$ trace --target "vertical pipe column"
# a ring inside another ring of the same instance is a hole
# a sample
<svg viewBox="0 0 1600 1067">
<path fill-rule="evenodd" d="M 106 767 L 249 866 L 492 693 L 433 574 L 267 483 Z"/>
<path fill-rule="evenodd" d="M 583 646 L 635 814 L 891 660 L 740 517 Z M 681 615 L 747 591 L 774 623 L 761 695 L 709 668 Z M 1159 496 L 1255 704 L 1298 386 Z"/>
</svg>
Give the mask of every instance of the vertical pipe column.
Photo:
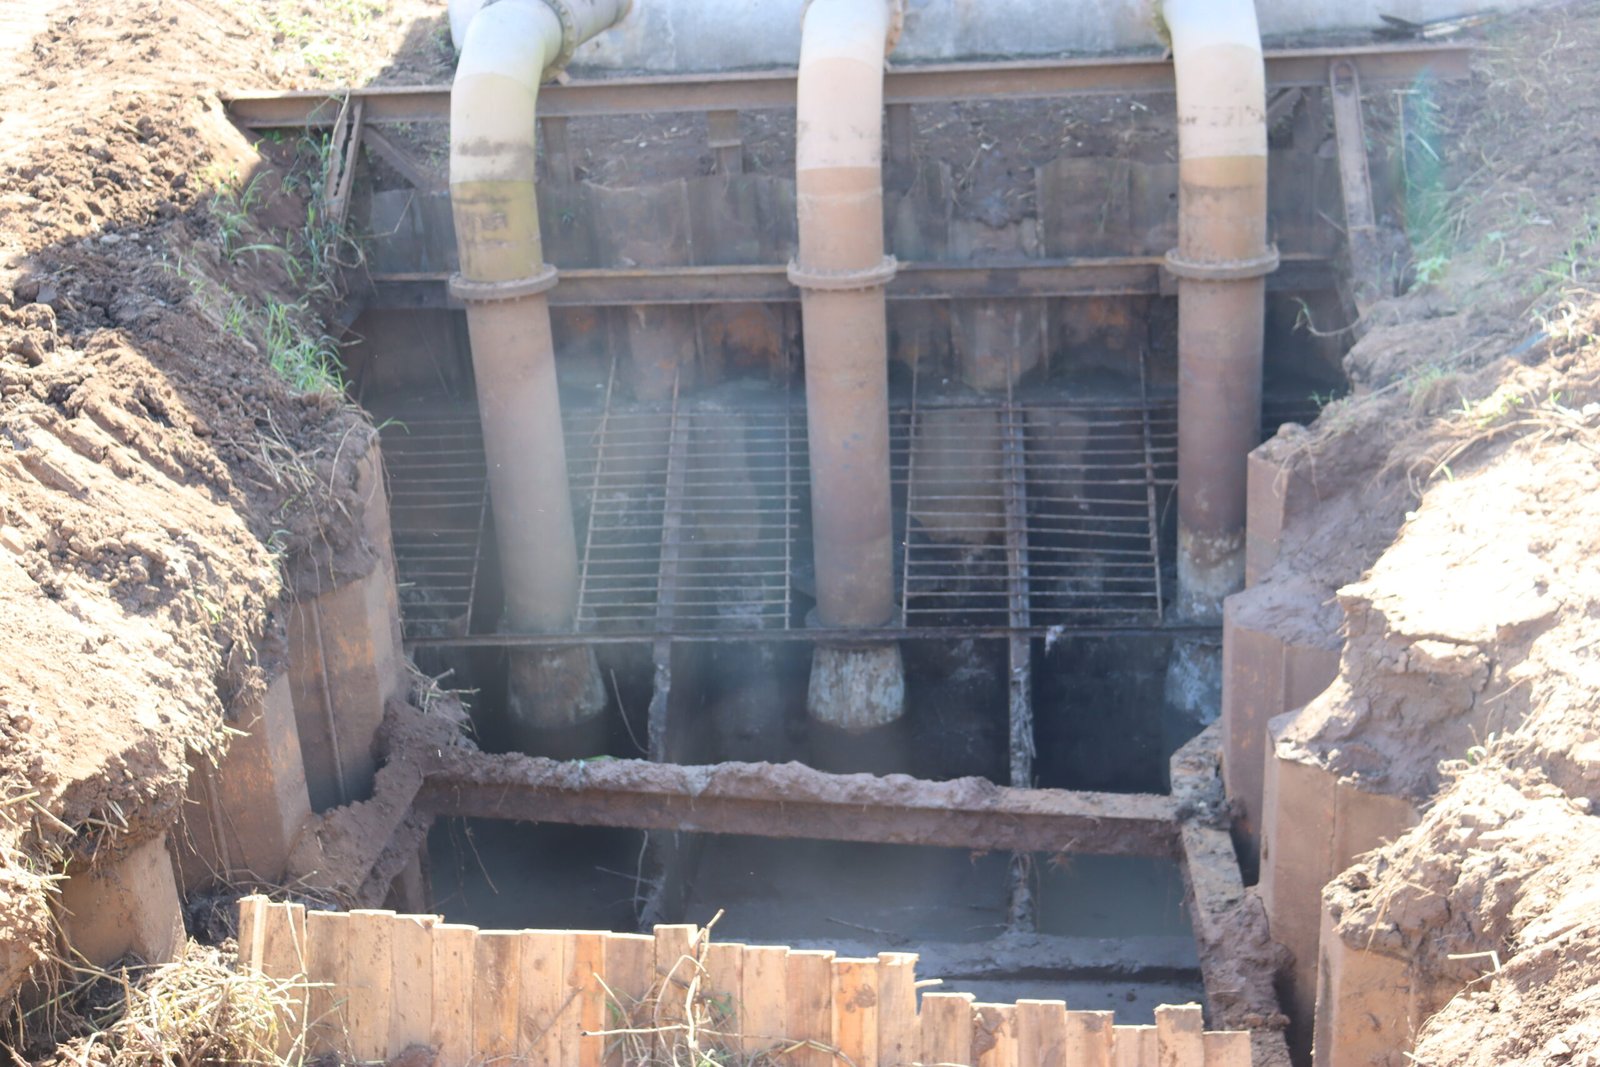
<svg viewBox="0 0 1600 1067">
<path fill-rule="evenodd" d="M 625 16 L 632 0 L 502 0 L 475 12 L 466 28 L 451 100 L 451 192 L 461 269 L 451 280 L 451 292 L 465 303 L 505 597 L 504 625 L 516 632 L 570 631 L 575 621 L 578 563 L 546 291 L 557 283 L 556 270 L 543 261 L 535 189 L 536 100 L 540 83 L 560 69 L 578 45 Z M 603 748 L 605 692 L 590 648 L 512 651 L 506 707 L 519 748 L 555 756 L 591 755 Z"/>
<path fill-rule="evenodd" d="M 1267 238 L 1267 143 L 1264 66 L 1253 0 L 1163 0 L 1162 12 L 1171 35 L 1177 87 L 1180 186 L 1179 246 L 1167 256 L 1167 267 L 1179 280 L 1179 450 L 1178 615 L 1189 620 L 1220 623 L 1223 598 L 1243 587 L 1246 455 L 1259 443 L 1265 276 L 1278 267 L 1278 254 Z"/>
<path fill-rule="evenodd" d="M 870 640 L 870 629 L 889 623 L 895 614 L 893 535 L 890 484 L 885 286 L 897 267 L 884 248 L 882 176 L 883 63 L 898 34 L 899 0 L 812 0 L 804 13 L 797 95 L 797 165 L 798 256 L 788 269 L 791 282 L 801 288 L 818 619 L 821 626 L 863 628 L 862 643 L 819 645 L 814 655 L 807 709 L 817 722 L 854 733 L 888 725 L 903 715 L 904 679 L 897 643 Z"/>
</svg>

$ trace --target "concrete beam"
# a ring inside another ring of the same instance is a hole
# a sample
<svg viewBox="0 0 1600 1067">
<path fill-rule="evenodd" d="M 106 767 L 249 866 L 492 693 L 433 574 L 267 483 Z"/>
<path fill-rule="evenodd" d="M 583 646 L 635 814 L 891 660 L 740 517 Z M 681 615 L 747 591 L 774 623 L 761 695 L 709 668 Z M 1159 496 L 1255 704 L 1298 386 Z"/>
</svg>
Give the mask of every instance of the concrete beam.
<svg viewBox="0 0 1600 1067">
<path fill-rule="evenodd" d="M 1016 789 L 973 778 L 934 783 L 903 776 L 833 775 L 798 764 L 661 765 L 639 760 L 558 761 L 521 757 L 444 752 L 417 798 L 418 809 L 436 817 L 461 816 L 581 825 L 999 850 L 1162 856 L 1174 855 L 1176 806 L 1171 797 Z"/>
<path fill-rule="evenodd" d="M 973 100 L 1046 98 L 1079 94 L 1108 95 L 1173 91 L 1172 60 L 1149 54 L 1007 62 L 923 65 L 888 70 L 883 91 L 886 104 L 923 104 Z M 792 70 L 729 73 L 580 79 L 540 89 L 540 118 L 795 108 L 797 74 Z M 1441 80 L 1467 77 L 1471 50 L 1461 43 L 1440 44 L 1385 44 L 1267 51 L 1265 58 L 1267 89 L 1326 86 L 1332 61 L 1350 61 L 1365 84 L 1409 83 L 1424 71 Z M 327 127 L 336 119 L 343 96 L 322 90 L 279 92 L 236 90 L 221 94 L 233 119 L 248 128 Z M 450 85 L 368 87 L 349 90 L 349 98 L 363 100 L 367 124 L 448 121 Z"/>
</svg>

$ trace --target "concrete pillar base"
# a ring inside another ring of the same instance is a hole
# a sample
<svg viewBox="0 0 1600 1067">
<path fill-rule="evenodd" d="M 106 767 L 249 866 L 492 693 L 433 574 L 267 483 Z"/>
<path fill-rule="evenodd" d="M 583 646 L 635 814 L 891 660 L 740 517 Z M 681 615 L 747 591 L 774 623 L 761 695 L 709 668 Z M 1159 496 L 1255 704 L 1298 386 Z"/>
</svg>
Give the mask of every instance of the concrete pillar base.
<svg viewBox="0 0 1600 1067">
<path fill-rule="evenodd" d="M 900 648 L 895 641 L 851 646 L 819 645 L 814 651 L 808 691 L 807 710 L 813 721 L 848 732 L 861 732 L 885 726 L 900 719 L 904 713 L 904 672 Z"/>
<path fill-rule="evenodd" d="M 1413 1047 L 1413 1038 L 1426 1016 L 1419 1012 L 1419 994 L 1407 961 L 1345 942 L 1338 934 L 1331 914 L 1325 905 L 1321 918 L 1320 955 L 1312 1067 L 1369 1067 L 1376 1064 L 1403 1067 L 1411 1062 L 1406 1053 Z"/>
<path fill-rule="evenodd" d="M 1207 535 L 1189 530 L 1180 523 L 1178 534 L 1177 570 L 1177 588 L 1173 612 L 1177 617 L 1194 623 L 1217 624 L 1222 623 L 1224 599 L 1244 587 L 1245 565 L 1245 537 L 1243 528 L 1224 535 Z"/>
<path fill-rule="evenodd" d="M 1164 702 L 1170 719 L 1175 717 L 1202 726 L 1215 722 L 1221 712 L 1223 643 L 1213 638 L 1198 636 L 1183 636 L 1173 639 L 1164 686 Z"/>
<path fill-rule="evenodd" d="M 375 740 L 388 700 L 404 695 L 406 682 L 391 538 L 378 449 L 375 443 L 360 463 L 357 486 L 366 538 L 378 557 L 367 576 L 302 598 L 291 605 L 287 620 L 289 682 L 311 806 L 316 813 L 370 797 L 377 768 Z"/>
<path fill-rule="evenodd" d="M 904 670 L 899 645 L 893 642 L 847 646 L 819 645 L 814 649 L 807 704 L 811 727 L 812 764 L 835 773 L 865 772 L 883 774 L 905 770 L 909 758 L 908 737 L 904 721 Z"/>
<path fill-rule="evenodd" d="M 510 657 L 507 705 L 509 732 L 517 748 L 527 754 L 566 759 L 599 755 L 605 753 L 607 696 L 592 647 L 515 650 Z"/>
</svg>

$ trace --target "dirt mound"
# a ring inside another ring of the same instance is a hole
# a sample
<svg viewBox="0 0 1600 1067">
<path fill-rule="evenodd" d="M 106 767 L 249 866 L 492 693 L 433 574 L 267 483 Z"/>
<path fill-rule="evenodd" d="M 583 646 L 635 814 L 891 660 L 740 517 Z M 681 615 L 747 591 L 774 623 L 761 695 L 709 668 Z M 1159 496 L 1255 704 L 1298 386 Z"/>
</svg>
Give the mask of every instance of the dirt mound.
<svg viewBox="0 0 1600 1067">
<path fill-rule="evenodd" d="M 376 556 L 363 539 L 355 487 L 358 467 L 375 437 L 365 418 L 327 387 L 333 349 L 319 318 L 337 295 L 338 234 L 313 230 L 319 146 L 311 139 L 275 147 L 269 161 L 227 120 L 213 89 L 283 80 L 283 53 L 301 65 L 291 82 L 316 78 L 305 48 L 285 39 L 343 42 L 336 74 L 377 75 L 406 29 L 441 18 L 443 4 L 350 5 L 308 29 L 294 22 L 299 5 L 154 0 L 100 10 L 36 0 L 6 15 L 9 24 L 43 27 L 0 55 L 9 90 L 0 128 L 0 512 L 0 597 L 8 627 L 0 664 L 0 994 L 10 988 L 48 940 L 50 879 L 166 830 L 182 800 L 190 763 L 218 752 L 228 723 L 280 667 L 284 601 L 370 572 Z"/>
<path fill-rule="evenodd" d="M 1425 809 L 1421 823 L 1329 884 L 1324 898 L 1346 945 L 1402 960 L 1420 1005 L 1415 1055 L 1395 1049 L 1390 1063 L 1594 1063 L 1597 968 L 1595 802 L 1600 799 L 1600 572 L 1600 313 L 1593 282 L 1600 271 L 1592 189 L 1600 164 L 1592 55 L 1600 43 L 1600 4 L 1559 5 L 1500 23 L 1471 84 L 1449 98 L 1416 88 L 1405 106 L 1412 133 L 1461 167 L 1455 188 L 1410 174 L 1407 193 L 1420 282 L 1408 295 L 1373 309 L 1345 363 L 1355 394 L 1328 406 L 1311 429 L 1283 434 L 1264 450 L 1289 473 L 1291 517 L 1276 564 L 1245 602 L 1287 597 L 1339 605 L 1338 635 L 1323 615 L 1321 642 L 1344 641 L 1339 677 L 1287 730 L 1298 754 L 1367 791 L 1405 797 Z"/>
<path fill-rule="evenodd" d="M 1465 771 L 1414 831 L 1345 873 L 1326 891 L 1337 934 L 1351 945 L 1406 960 L 1414 989 L 1433 1013 L 1418 1038 L 1415 1058 L 1428 1064 L 1586 1063 L 1600 1051 L 1600 1027 L 1595 1027 L 1600 968 L 1600 827 L 1586 798 L 1575 799 L 1534 772 L 1491 758 Z"/>
</svg>

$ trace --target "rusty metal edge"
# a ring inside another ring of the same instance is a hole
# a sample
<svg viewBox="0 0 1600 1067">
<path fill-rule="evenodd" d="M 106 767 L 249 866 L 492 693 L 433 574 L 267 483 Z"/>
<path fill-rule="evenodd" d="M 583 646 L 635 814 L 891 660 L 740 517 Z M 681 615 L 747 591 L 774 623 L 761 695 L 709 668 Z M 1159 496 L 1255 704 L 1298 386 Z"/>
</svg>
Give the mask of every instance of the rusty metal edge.
<svg viewBox="0 0 1600 1067">
<path fill-rule="evenodd" d="M 1177 802 L 1166 796 L 1010 788 L 979 779 L 928 781 L 905 776 L 837 775 L 800 765 L 738 764 L 693 767 L 623 759 L 584 762 L 446 752 L 431 768 L 416 801 L 416 810 L 432 817 L 470 817 L 637 829 L 937 846 L 978 850 L 1175 857 L 1178 849 Z"/>
<path fill-rule="evenodd" d="M 650 644 L 658 640 L 708 644 L 777 641 L 843 641 L 860 636 L 859 631 L 847 629 L 808 629 L 658 632 L 654 630 L 605 633 L 496 633 L 412 638 L 405 641 L 407 651 L 419 648 L 513 648 L 585 645 Z M 885 627 L 873 632 L 887 640 L 913 640 L 1008 639 L 1012 637 L 1044 638 L 1054 629 L 1061 636 L 1072 638 L 1214 636 L 1221 634 L 1221 626 L 1205 624 L 1175 624 L 1167 625 L 1097 625 L 1056 627 L 1034 626 L 1019 632 L 1007 626 L 949 626 Z"/>
<path fill-rule="evenodd" d="M 946 64 L 892 68 L 885 74 L 885 104 L 922 104 L 979 99 L 1026 98 L 1172 91 L 1172 61 L 1147 52 L 1141 55 L 979 64 Z M 541 117 L 561 117 L 793 108 L 795 99 L 795 71 L 576 80 L 543 88 L 540 97 Z M 235 120 L 249 129 L 332 125 L 344 93 L 366 101 L 367 123 L 443 122 L 449 118 L 449 85 L 429 85 L 282 92 L 235 90 L 220 93 Z M 1437 45 L 1381 45 L 1275 50 L 1265 54 L 1268 90 L 1326 85 L 1331 61 L 1350 60 L 1366 84 L 1404 83 L 1424 73 L 1447 80 L 1467 76 L 1471 46 L 1461 43 Z"/>
</svg>

